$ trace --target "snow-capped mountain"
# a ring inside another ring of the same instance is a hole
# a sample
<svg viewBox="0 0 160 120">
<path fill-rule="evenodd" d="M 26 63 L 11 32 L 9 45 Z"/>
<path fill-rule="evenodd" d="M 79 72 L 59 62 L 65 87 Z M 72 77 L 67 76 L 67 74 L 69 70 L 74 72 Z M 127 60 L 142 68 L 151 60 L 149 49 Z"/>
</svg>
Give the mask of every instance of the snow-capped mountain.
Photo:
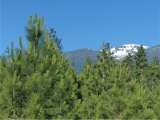
<svg viewBox="0 0 160 120">
<path fill-rule="evenodd" d="M 65 57 L 66 55 L 69 59 L 71 65 L 73 62 L 74 61 L 75 68 L 78 73 L 83 67 L 83 66 L 85 63 L 87 57 L 91 57 L 90 58 L 92 62 L 93 63 L 94 63 L 98 60 L 97 57 L 97 56 L 101 54 L 101 51 L 99 50 L 96 51 L 89 48 L 84 48 L 76 50 L 73 51 L 65 52 Z M 118 47 L 112 48 L 111 47 L 111 51 L 115 54 L 112 55 L 117 57 L 117 62 L 126 55 L 130 52 L 131 55 L 133 55 L 137 52 L 139 47 L 140 47 L 140 45 L 134 44 L 126 44 Z M 146 49 L 146 56 L 148 60 L 148 62 L 151 62 L 153 58 L 153 57 L 157 56 L 160 60 L 160 45 L 158 45 L 156 46 L 150 47 L 150 48 L 146 46 L 142 46 Z"/>
<path fill-rule="evenodd" d="M 113 57 L 116 59 L 121 59 L 128 55 L 129 52 L 130 54 L 133 55 L 137 52 L 138 52 L 138 48 L 141 46 L 137 44 L 124 44 L 124 45 L 112 48 L 111 49 L 112 54 L 113 52 Z M 144 49 L 150 48 L 147 46 L 143 46 Z"/>
</svg>

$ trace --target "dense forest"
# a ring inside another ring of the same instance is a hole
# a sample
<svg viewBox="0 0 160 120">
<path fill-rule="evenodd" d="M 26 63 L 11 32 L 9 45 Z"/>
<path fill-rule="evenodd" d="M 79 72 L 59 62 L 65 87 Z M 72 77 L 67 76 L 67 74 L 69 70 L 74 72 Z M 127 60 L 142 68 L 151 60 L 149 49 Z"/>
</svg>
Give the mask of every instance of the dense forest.
<svg viewBox="0 0 160 120">
<path fill-rule="evenodd" d="M 98 59 L 94 64 L 88 56 L 82 70 L 78 73 L 75 72 L 74 63 L 70 66 L 68 58 L 65 57 L 62 49 L 61 40 L 57 37 L 54 29 L 47 30 L 44 22 L 44 18 L 39 18 L 37 14 L 34 16 L 29 18 L 28 23 L 25 29 L 28 45 L 26 49 L 23 49 L 22 38 L 19 39 L 19 48 L 14 48 L 14 43 L 11 43 L 11 47 L 8 51 L 7 55 L 1 56 L 0 61 L 0 119 L 160 119 L 160 63 L 157 57 L 153 58 L 152 62 L 148 63 L 145 52 L 142 46 L 139 49 L 133 60 L 130 54 L 124 59 L 117 63 L 112 56 L 110 51 L 110 47 L 108 43 L 104 44 L 102 50 L 101 54 L 97 56 Z"/>
</svg>

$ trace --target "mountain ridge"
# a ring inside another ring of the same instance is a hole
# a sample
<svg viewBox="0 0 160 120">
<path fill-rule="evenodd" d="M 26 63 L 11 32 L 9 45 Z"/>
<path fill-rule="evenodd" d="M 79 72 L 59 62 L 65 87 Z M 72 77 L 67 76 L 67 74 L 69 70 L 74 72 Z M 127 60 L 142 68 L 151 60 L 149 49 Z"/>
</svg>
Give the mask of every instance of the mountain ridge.
<svg viewBox="0 0 160 120">
<path fill-rule="evenodd" d="M 138 53 L 138 48 L 142 45 L 134 44 L 125 44 L 120 46 L 112 48 L 111 49 L 112 54 L 113 52 L 113 56 L 114 58 L 119 60 L 124 58 L 125 57 L 130 53 L 132 55 L 134 55 L 137 51 Z M 150 47 L 146 46 L 143 46 L 144 49 L 148 49 Z"/>
<path fill-rule="evenodd" d="M 97 56 L 102 52 L 100 51 L 93 50 L 90 48 L 83 48 L 81 49 L 75 50 L 67 52 L 65 52 L 65 56 L 67 56 L 68 57 L 71 64 L 74 62 L 75 66 L 75 68 L 77 72 L 81 70 L 85 62 L 87 57 L 90 57 L 93 63 L 97 61 Z M 160 45 L 158 45 L 151 47 L 145 46 L 146 50 L 145 48 L 147 59 L 148 57 L 148 62 L 150 62 L 151 61 L 153 57 L 157 56 L 160 60 Z M 122 45 L 114 48 L 121 48 L 119 47 L 124 46 Z M 133 44 L 139 46 L 141 45 L 135 44 Z M 129 45 L 134 45 L 132 44 L 126 44 Z M 110 49 L 112 49 L 111 51 L 113 52 L 113 48 Z M 115 60 L 119 60 L 121 59 L 117 59 Z M 133 53 L 132 56 L 134 55 Z M 125 43 L 124 45 L 126 45 Z"/>
</svg>

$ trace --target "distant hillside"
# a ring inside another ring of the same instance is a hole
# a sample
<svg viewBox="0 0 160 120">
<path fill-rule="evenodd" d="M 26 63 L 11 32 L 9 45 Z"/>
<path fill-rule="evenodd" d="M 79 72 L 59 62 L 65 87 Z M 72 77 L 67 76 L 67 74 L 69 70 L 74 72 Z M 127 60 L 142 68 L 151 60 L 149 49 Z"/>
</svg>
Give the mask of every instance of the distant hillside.
<svg viewBox="0 0 160 120">
<path fill-rule="evenodd" d="M 75 68 L 77 72 L 81 70 L 85 62 L 87 57 L 90 57 L 93 63 L 94 62 L 97 60 L 97 56 L 101 53 L 100 51 L 96 51 L 92 50 L 89 48 L 85 48 L 81 49 L 68 52 L 65 53 L 65 56 L 69 57 L 69 58 L 71 65 L 74 60 Z M 146 53 L 148 60 L 149 63 L 152 59 L 152 58 L 156 56 L 160 58 L 160 45 L 159 45 L 146 49 Z"/>
<path fill-rule="evenodd" d="M 96 51 L 92 50 L 89 48 L 84 48 L 82 49 L 76 50 L 68 52 L 65 53 L 65 56 L 69 57 L 69 58 L 71 65 L 74 61 L 76 71 L 80 71 L 82 68 L 85 62 L 87 57 L 90 57 L 93 63 L 94 62 L 98 59 L 97 58 L 98 54 L 100 54 L 100 51 Z"/>
<path fill-rule="evenodd" d="M 160 58 L 160 45 L 159 45 L 146 49 L 146 53 L 147 55 L 148 61 L 151 61 L 153 57 L 155 57 L 156 56 Z"/>
</svg>

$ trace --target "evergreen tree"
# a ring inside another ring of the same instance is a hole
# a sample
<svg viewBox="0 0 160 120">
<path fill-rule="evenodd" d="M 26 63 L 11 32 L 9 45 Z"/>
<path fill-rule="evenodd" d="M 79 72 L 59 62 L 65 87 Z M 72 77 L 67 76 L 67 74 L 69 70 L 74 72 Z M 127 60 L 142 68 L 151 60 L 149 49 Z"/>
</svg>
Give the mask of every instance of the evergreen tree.
<svg viewBox="0 0 160 120">
<path fill-rule="evenodd" d="M 152 61 L 154 65 L 159 65 L 160 63 L 160 57 L 159 59 L 156 55 L 155 58 L 154 56 Z"/>
<path fill-rule="evenodd" d="M 111 54 L 109 43 L 105 43 L 107 44 L 103 44 L 102 51 L 101 55 L 98 56 L 98 63 L 97 61 L 93 68 L 95 69 L 94 73 L 95 75 L 95 79 L 99 80 L 97 81 L 100 86 L 99 85 L 99 89 L 102 89 L 99 92 L 103 90 L 105 90 L 109 89 L 112 85 L 113 81 L 110 77 L 110 73 L 114 70 L 115 64 L 115 62 L 112 56 L 112 52 Z"/>
<path fill-rule="evenodd" d="M 90 78 L 92 75 L 91 71 L 92 67 L 91 63 L 92 65 L 92 61 L 91 60 L 88 56 L 81 72 L 78 76 L 78 85 L 79 91 L 78 95 L 79 99 L 82 99 L 88 97 L 92 92 L 92 88 L 91 84 L 93 84 L 90 82 L 93 82 L 91 78 Z"/>
<path fill-rule="evenodd" d="M 23 101 L 22 103 L 23 96 L 22 91 L 24 90 L 20 91 L 20 90 L 23 84 L 23 79 L 22 81 L 23 74 L 22 70 L 23 70 L 22 66 L 21 66 L 23 62 L 22 49 L 22 42 L 20 37 L 20 45 L 21 47 L 18 52 L 17 50 L 16 56 L 14 50 L 14 46 L 12 42 L 11 50 L 10 59 L 8 59 L 6 66 L 3 70 L 2 74 L 3 74 L 6 76 L 2 78 L 3 80 L 2 85 L 1 104 L 1 109 L 4 110 L 2 113 L 6 110 L 8 111 L 5 113 L 4 114 L 4 119 L 7 115 L 8 118 L 19 118 L 20 115 L 22 111 L 23 107 Z M 9 102 L 6 102 L 7 101 Z"/>
<path fill-rule="evenodd" d="M 55 42 L 59 51 L 62 52 L 63 48 L 62 43 L 61 44 L 62 40 L 63 39 L 59 39 L 56 34 L 56 32 L 54 28 L 50 28 L 50 33 L 49 33 L 53 43 Z"/>
<path fill-rule="evenodd" d="M 130 81 L 134 75 L 135 67 L 134 63 L 133 58 L 130 53 L 121 61 L 122 65 L 122 66 L 126 66 L 129 72 L 129 76 L 127 81 Z"/>
<path fill-rule="evenodd" d="M 156 57 L 151 61 L 153 62 L 149 63 L 148 68 L 148 70 L 146 70 L 146 83 L 148 87 L 151 91 L 155 89 L 154 88 L 160 84 L 160 80 L 159 82 L 160 78 L 160 65 L 157 57 Z"/>
<path fill-rule="evenodd" d="M 52 41 L 50 36 L 47 31 L 43 37 L 41 46 L 39 48 L 38 43 L 41 39 L 42 33 L 41 27 L 38 27 L 44 22 L 40 18 L 37 23 L 37 15 L 35 15 L 34 24 L 30 24 L 30 28 L 28 28 L 28 32 L 27 37 L 30 42 L 27 51 L 23 52 L 22 47 L 22 41 L 20 37 L 20 49 L 16 49 L 16 53 L 12 42 L 10 57 L 7 61 L 1 61 L 0 64 L 0 81 L 1 85 L 0 94 L 0 112 L 2 113 L 0 116 L 3 119 L 32 119 L 67 118 L 76 118 L 76 108 L 79 103 L 77 99 L 76 93 L 77 87 L 76 78 L 76 74 L 73 68 L 69 66 L 68 59 L 64 58 L 63 54 L 58 51 L 56 44 Z M 32 23 L 32 16 L 29 22 Z"/>
<path fill-rule="evenodd" d="M 134 58 L 135 60 L 136 70 L 137 68 L 136 75 L 137 77 L 140 76 L 142 77 L 144 74 L 144 72 L 147 67 L 147 60 L 145 51 L 142 45 L 138 48 L 138 51 L 135 56 Z"/>
<path fill-rule="evenodd" d="M 51 44 L 51 39 L 47 42 L 46 46 L 44 43 L 43 49 L 43 53 L 45 50 L 45 55 L 43 59 L 44 62 L 41 62 L 41 66 L 40 70 L 42 75 L 42 73 L 44 74 L 44 78 L 42 78 L 49 82 L 48 83 L 46 86 L 44 94 L 42 100 L 44 101 L 41 103 L 44 111 L 44 113 L 45 118 L 51 118 L 55 119 L 60 118 L 74 118 L 74 111 L 77 102 L 76 91 L 77 87 L 76 80 L 76 75 L 74 69 L 69 67 L 69 63 L 60 52 L 59 52 L 55 43 Z"/>
<path fill-rule="evenodd" d="M 155 101 L 154 96 L 149 90 L 143 83 L 136 82 L 135 79 L 133 82 L 133 79 L 129 85 L 129 86 L 133 86 L 130 88 L 132 88 L 128 95 L 126 99 L 126 108 L 123 113 L 123 119 L 157 119 L 156 115 L 154 111 L 153 105 L 154 107 L 154 103 L 155 105 L 154 99 Z M 140 78 L 143 79 L 145 78 Z M 139 80 L 142 81 L 144 80 Z"/>
<path fill-rule="evenodd" d="M 26 32 L 26 36 L 28 41 L 31 42 L 34 47 L 34 53 L 36 52 L 38 45 L 39 42 L 40 44 L 40 40 L 41 41 L 45 30 L 44 17 L 40 18 L 39 19 L 37 14 L 35 14 L 34 19 L 35 20 L 32 20 L 32 16 L 30 16 L 30 19 L 28 21 L 28 26 L 25 28 Z"/>
<path fill-rule="evenodd" d="M 129 67 L 129 69 L 132 69 L 134 65 L 134 62 L 131 54 L 129 52 L 128 55 L 123 59 L 125 60 L 122 60 L 123 65 L 125 65 Z"/>
<path fill-rule="evenodd" d="M 36 64 L 36 60 L 35 62 L 37 56 L 38 44 L 41 43 L 42 43 L 42 41 L 43 35 L 45 30 L 44 17 L 40 18 L 39 19 L 37 14 L 35 14 L 34 19 L 35 20 L 32 20 L 32 16 L 30 16 L 30 19 L 28 21 L 28 27 L 27 25 L 25 29 L 26 31 L 26 35 L 27 39 L 31 44 L 32 48 L 34 52 L 33 54 L 34 56 L 34 61 L 32 62 L 34 62 L 33 66 L 34 64 L 34 73 L 35 71 Z"/>
</svg>

